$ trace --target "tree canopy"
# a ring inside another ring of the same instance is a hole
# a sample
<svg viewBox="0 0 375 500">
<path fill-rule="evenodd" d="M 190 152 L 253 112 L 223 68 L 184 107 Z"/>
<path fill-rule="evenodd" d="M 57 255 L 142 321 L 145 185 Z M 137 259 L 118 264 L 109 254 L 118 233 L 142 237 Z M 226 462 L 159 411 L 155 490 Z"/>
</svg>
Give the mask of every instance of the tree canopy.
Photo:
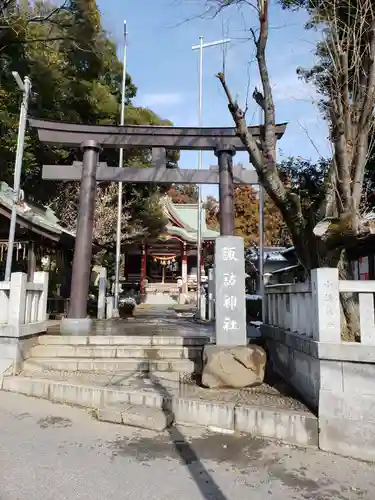
<svg viewBox="0 0 375 500">
<path fill-rule="evenodd" d="M 115 124 L 119 122 L 122 78 L 122 64 L 117 57 L 115 45 L 103 29 L 100 15 L 95 0 L 68 0 L 56 6 L 43 1 L 31 2 L 24 1 L 0 0 L 0 163 L 1 179 L 12 185 L 19 113 L 20 91 L 13 81 L 12 71 L 17 71 L 22 77 L 28 75 L 32 82 L 32 94 L 29 106 L 29 115 L 44 119 L 67 122 L 97 124 Z M 52 207 L 63 223 L 71 230 L 76 226 L 79 184 L 45 181 L 41 180 L 41 165 L 46 164 L 69 164 L 82 158 L 79 150 L 42 146 L 33 130 L 28 130 L 26 137 L 22 177 L 22 186 L 28 196 Z M 146 185 L 141 187 L 124 186 L 123 239 L 160 230 L 164 222 L 157 200 L 160 187 Z M 114 245 L 117 192 L 117 184 L 102 184 L 98 186 L 95 231 L 94 238 L 103 245 Z M 126 104 L 125 123 L 137 124 L 172 125 L 169 121 L 163 120 L 150 110 L 131 105 L 138 89 L 128 74 L 126 80 Z M 150 167 L 152 153 L 148 150 L 131 149 L 124 152 L 124 165 L 131 167 Z M 118 165 L 118 150 L 104 150 L 100 159 L 114 166 Z M 176 166 L 178 158 L 177 152 L 171 152 L 168 158 L 169 166 Z"/>
<path fill-rule="evenodd" d="M 194 184 L 187 184 L 185 185 L 173 185 L 168 191 L 168 195 L 172 198 L 173 203 L 180 204 L 193 204 L 198 203 L 198 186 Z"/>
</svg>

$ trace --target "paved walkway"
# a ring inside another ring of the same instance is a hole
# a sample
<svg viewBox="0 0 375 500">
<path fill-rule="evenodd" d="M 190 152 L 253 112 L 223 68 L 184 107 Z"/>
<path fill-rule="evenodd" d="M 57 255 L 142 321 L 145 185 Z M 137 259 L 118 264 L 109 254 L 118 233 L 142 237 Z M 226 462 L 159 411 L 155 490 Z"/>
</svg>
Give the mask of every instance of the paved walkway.
<svg viewBox="0 0 375 500">
<path fill-rule="evenodd" d="M 375 466 L 310 450 L 303 450 L 241 436 L 234 437 L 203 433 L 199 430 L 190 429 L 183 431 L 174 429 L 162 435 L 130 428 L 97 422 L 86 411 L 0 391 L 0 496 L 1 500 L 127 500 L 273 500 L 371 500 L 375 498 Z"/>
<path fill-rule="evenodd" d="M 214 324 L 199 324 L 192 319 L 194 318 L 179 317 L 174 310 L 169 310 L 162 306 L 153 306 L 151 307 L 141 307 L 136 313 L 135 317 L 131 317 L 124 319 L 102 320 L 93 320 L 92 326 L 89 336 L 95 336 L 100 335 L 107 336 L 128 335 L 132 336 L 137 335 L 185 336 L 205 336 L 212 337 L 214 334 Z M 52 334 L 60 335 L 60 322 L 56 321 L 48 325 L 47 333 Z"/>
<path fill-rule="evenodd" d="M 172 305 L 177 304 L 177 301 L 168 294 L 156 293 L 158 294 L 147 294 L 145 303 L 147 304 L 154 305 Z"/>
</svg>

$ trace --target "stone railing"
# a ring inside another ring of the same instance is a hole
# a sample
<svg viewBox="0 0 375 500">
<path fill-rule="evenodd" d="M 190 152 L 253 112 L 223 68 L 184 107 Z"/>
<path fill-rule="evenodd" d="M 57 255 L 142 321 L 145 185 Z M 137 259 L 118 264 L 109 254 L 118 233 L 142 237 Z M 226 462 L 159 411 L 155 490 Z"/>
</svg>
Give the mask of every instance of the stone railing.
<svg viewBox="0 0 375 500">
<path fill-rule="evenodd" d="M 319 418 L 319 446 L 324 450 L 362 459 L 375 461 L 375 424 L 374 420 L 375 396 L 375 326 L 374 303 L 375 281 L 363 280 L 344 281 L 339 279 L 337 268 L 320 268 L 312 271 L 310 285 L 280 285 L 267 287 L 265 300 L 266 308 L 266 321 L 261 326 L 261 332 L 267 346 L 271 367 L 300 393 L 302 397 L 316 412 Z M 355 343 L 342 340 L 341 326 L 340 293 L 358 294 L 358 301 L 360 337 Z"/>
<path fill-rule="evenodd" d="M 266 287 L 265 304 L 265 323 L 270 325 L 275 326 L 313 338 L 314 320 L 312 313 L 312 301 L 311 284 L 300 283 L 298 284 L 285 284 L 271 285 Z"/>
<path fill-rule="evenodd" d="M 45 331 L 45 323 L 47 319 L 48 276 L 47 272 L 35 272 L 33 282 L 27 282 L 27 275 L 24 273 L 13 273 L 9 282 L 0 282 L 0 336 L 9 337 L 21 337 L 31 335 Z"/>
<path fill-rule="evenodd" d="M 375 345 L 375 326 L 374 303 L 375 281 L 349 280 L 339 280 L 337 268 L 321 268 L 311 271 L 311 283 L 270 285 L 266 287 L 265 304 L 265 323 L 301 335 L 306 336 L 320 342 L 341 343 L 340 293 L 358 293 L 358 305 L 360 324 L 360 343 L 370 345 Z"/>
</svg>

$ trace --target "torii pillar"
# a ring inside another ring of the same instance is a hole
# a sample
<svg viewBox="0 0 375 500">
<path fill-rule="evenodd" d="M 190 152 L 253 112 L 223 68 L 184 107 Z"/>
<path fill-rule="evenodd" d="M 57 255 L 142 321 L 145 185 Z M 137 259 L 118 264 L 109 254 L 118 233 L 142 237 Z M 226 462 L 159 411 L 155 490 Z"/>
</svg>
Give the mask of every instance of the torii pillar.
<svg viewBox="0 0 375 500">
<path fill-rule="evenodd" d="M 60 330 L 62 334 L 83 334 L 89 332 L 91 327 L 92 321 L 87 315 L 87 302 L 91 273 L 91 266 L 93 235 L 93 228 L 96 194 L 96 172 L 99 153 L 101 148 L 97 142 L 93 140 L 87 140 L 81 146 L 83 153 L 83 164 L 80 188 L 79 210 L 78 217 L 73 261 L 70 300 L 67 318 L 62 319 L 60 325 Z"/>
</svg>

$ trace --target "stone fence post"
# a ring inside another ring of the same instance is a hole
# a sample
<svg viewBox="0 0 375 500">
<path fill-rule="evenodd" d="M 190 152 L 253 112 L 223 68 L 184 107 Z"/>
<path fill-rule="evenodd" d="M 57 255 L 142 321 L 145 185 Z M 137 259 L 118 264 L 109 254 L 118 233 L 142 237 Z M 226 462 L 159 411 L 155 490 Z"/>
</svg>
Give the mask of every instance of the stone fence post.
<svg viewBox="0 0 375 500">
<path fill-rule="evenodd" d="M 106 298 L 106 318 L 108 319 L 112 319 L 114 316 L 114 296 L 110 296 Z"/>
<path fill-rule="evenodd" d="M 311 271 L 311 283 L 313 314 L 313 339 L 320 342 L 341 343 L 340 305 L 339 286 L 339 277 L 337 268 L 319 268 Z"/>
<path fill-rule="evenodd" d="M 19 333 L 19 328 L 21 324 L 24 324 L 25 316 L 26 304 L 27 274 L 20 272 L 10 274 L 11 275 L 9 297 L 8 310 L 8 314 L 7 323 L 15 328 L 16 332 L 15 331 L 17 337 Z"/>
<path fill-rule="evenodd" d="M 210 321 L 214 319 L 215 317 L 215 285 L 214 270 L 215 269 L 211 268 L 208 271 L 208 320 Z"/>
<path fill-rule="evenodd" d="M 33 283 L 42 284 L 43 288 L 40 295 L 38 303 L 37 321 L 43 322 L 47 320 L 47 313 L 48 291 L 49 273 L 47 272 L 39 271 L 34 273 Z"/>
</svg>

